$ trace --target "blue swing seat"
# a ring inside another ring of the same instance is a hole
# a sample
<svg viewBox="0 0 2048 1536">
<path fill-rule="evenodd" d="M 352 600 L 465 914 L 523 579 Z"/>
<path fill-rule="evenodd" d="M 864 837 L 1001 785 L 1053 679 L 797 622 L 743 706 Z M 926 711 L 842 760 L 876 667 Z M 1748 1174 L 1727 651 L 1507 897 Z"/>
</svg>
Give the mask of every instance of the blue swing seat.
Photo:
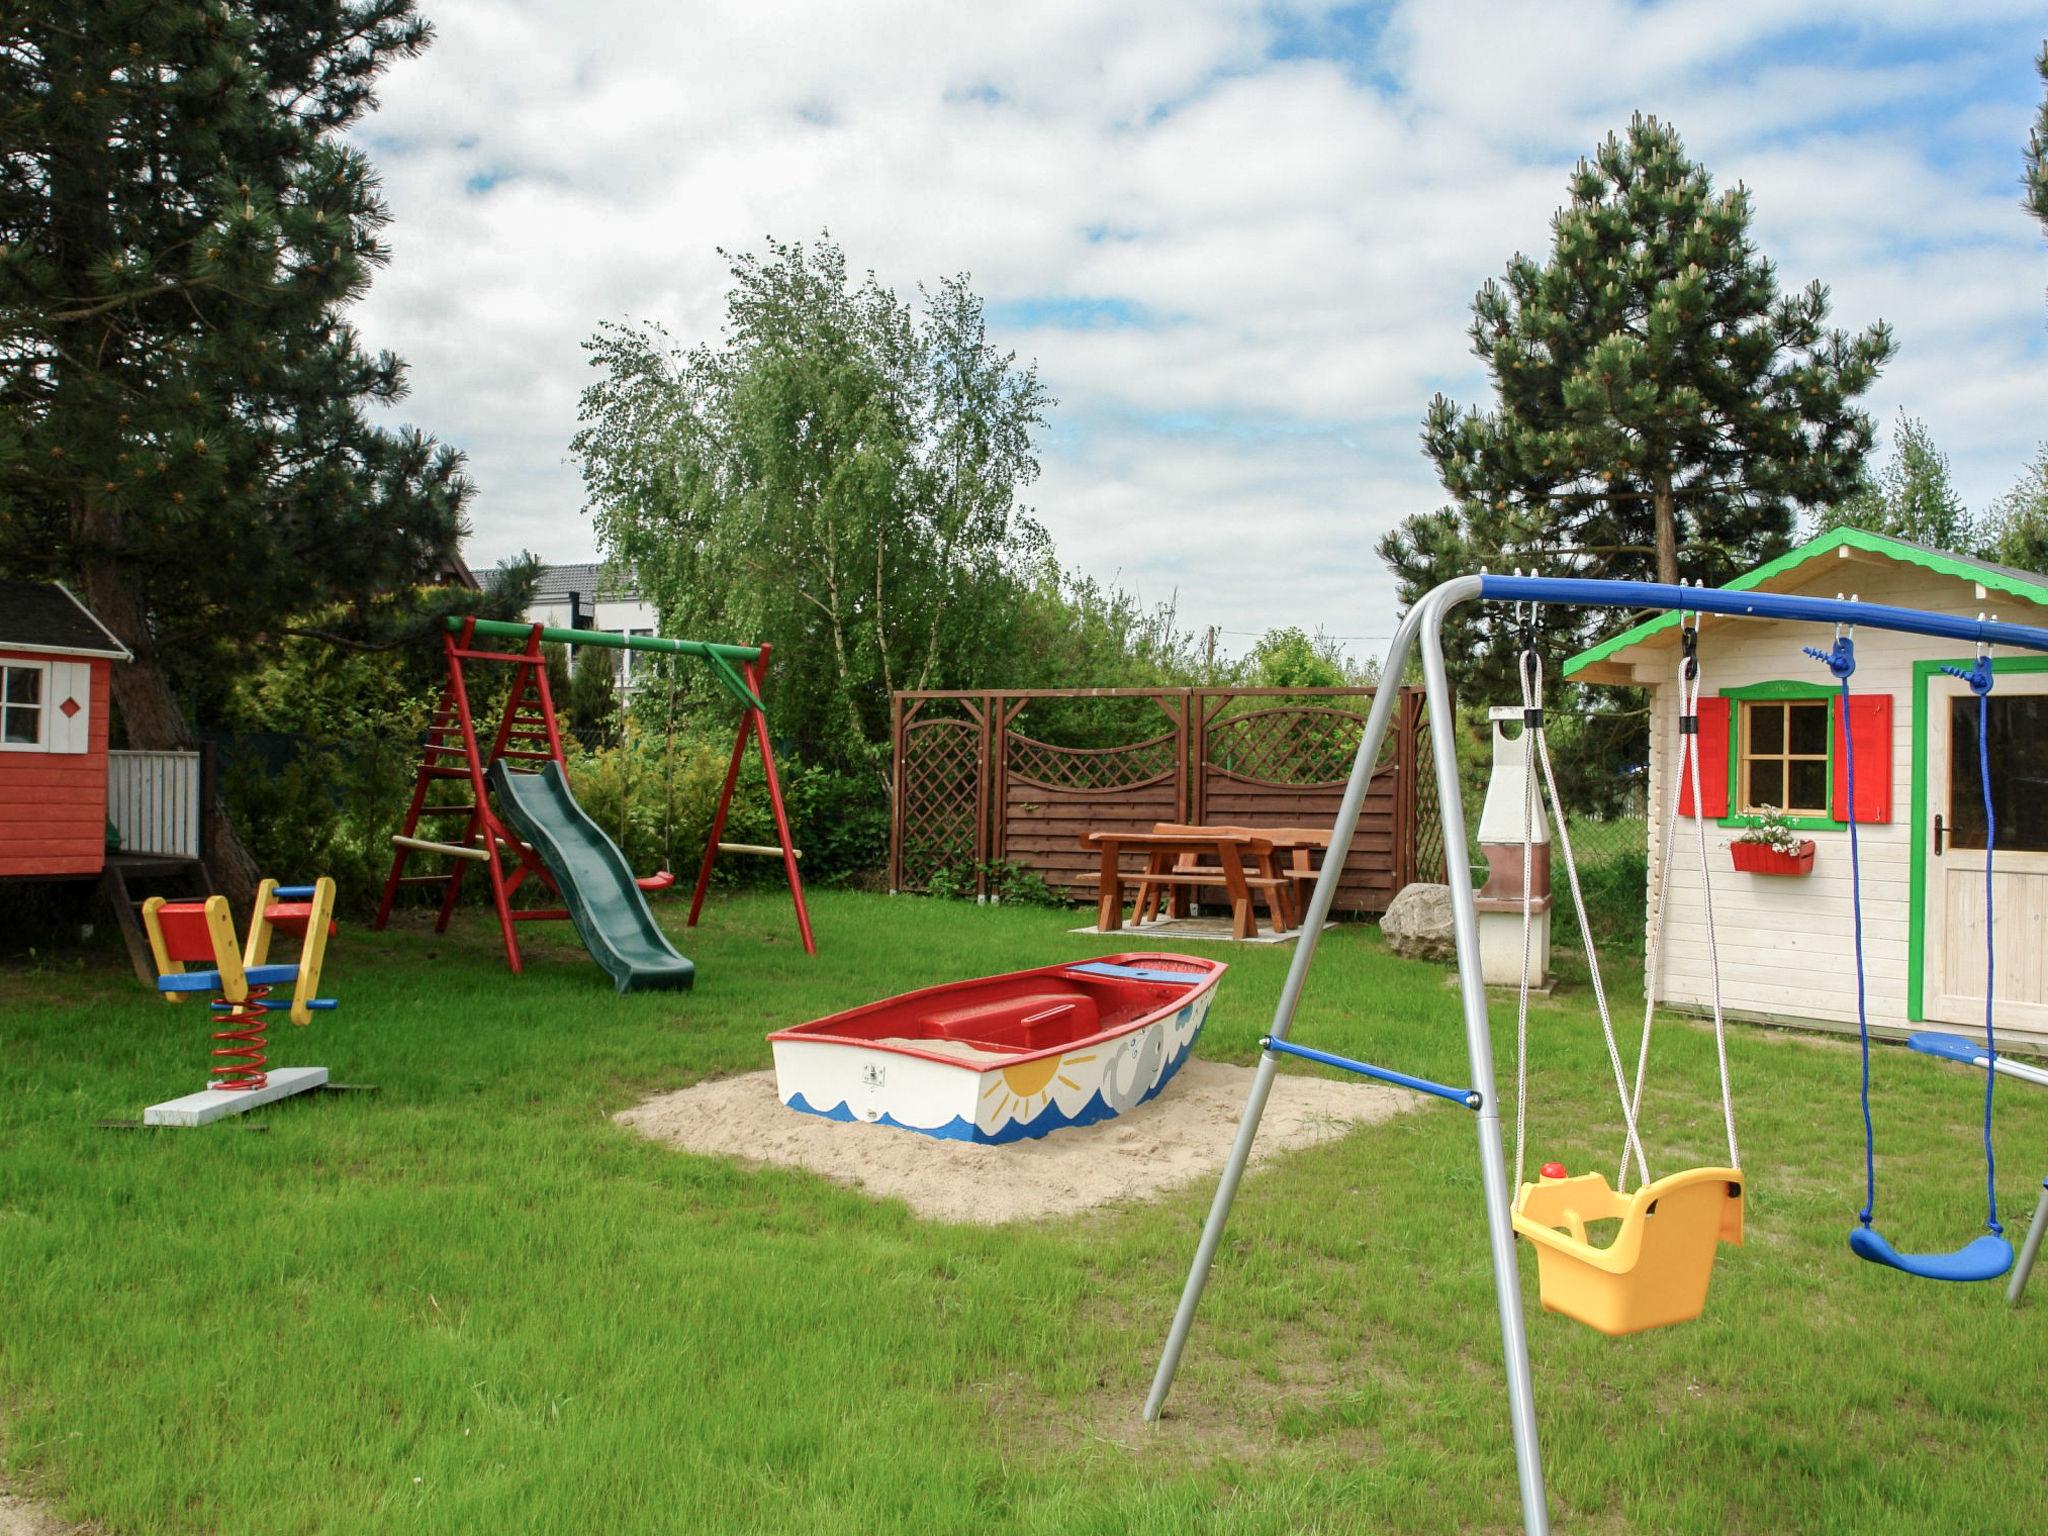
<svg viewBox="0 0 2048 1536">
<path fill-rule="evenodd" d="M 1915 1276 L 1939 1281 L 1966 1282 L 1993 1280 L 2006 1274 L 2014 1262 L 2014 1251 L 2005 1237 L 1987 1232 L 1953 1253 L 1901 1254 L 1873 1227 L 1859 1226 L 1851 1231 L 1849 1242 L 1852 1252 L 1862 1259 L 1887 1266 Z"/>
</svg>

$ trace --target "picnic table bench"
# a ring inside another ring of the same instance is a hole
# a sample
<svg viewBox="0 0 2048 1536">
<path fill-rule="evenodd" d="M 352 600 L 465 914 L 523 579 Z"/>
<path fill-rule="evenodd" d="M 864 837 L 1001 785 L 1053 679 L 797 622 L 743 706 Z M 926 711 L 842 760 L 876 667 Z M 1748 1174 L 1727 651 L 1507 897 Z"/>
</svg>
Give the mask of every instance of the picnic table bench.
<svg viewBox="0 0 2048 1536">
<path fill-rule="evenodd" d="M 1128 879 L 1139 883 L 1141 896 L 1147 888 L 1172 888 L 1177 909 L 1182 908 L 1188 888 L 1220 888 L 1231 904 L 1233 937 L 1246 940 L 1258 934 L 1253 894 L 1264 900 L 1276 933 L 1289 927 L 1287 896 L 1293 881 L 1277 871 L 1273 841 L 1254 830 L 1187 827 L 1171 831 L 1098 831 L 1081 834 L 1082 846 L 1100 854 L 1100 870 L 1090 878 L 1100 881 L 1097 930 L 1106 933 L 1122 928 L 1123 886 Z M 1125 875 L 1120 864 L 1126 855 L 1145 857 L 1148 866 L 1142 875 Z"/>
<path fill-rule="evenodd" d="M 1330 838 L 1328 830 L 1305 827 L 1255 827 L 1236 824 L 1191 825 L 1159 823 L 1153 829 L 1156 834 L 1239 834 L 1271 844 L 1270 854 L 1252 856 L 1259 876 L 1278 879 L 1284 920 L 1276 926 L 1282 929 L 1299 927 L 1303 919 L 1307 897 L 1320 872 L 1313 856 L 1327 850 Z M 1165 881 L 1141 883 L 1132 921 L 1139 924 L 1156 916 L 1170 898 L 1176 915 L 1182 915 L 1187 902 L 1186 888 Z M 1175 865 L 1176 872 L 1202 870 L 1200 852 L 1183 853 Z"/>
</svg>

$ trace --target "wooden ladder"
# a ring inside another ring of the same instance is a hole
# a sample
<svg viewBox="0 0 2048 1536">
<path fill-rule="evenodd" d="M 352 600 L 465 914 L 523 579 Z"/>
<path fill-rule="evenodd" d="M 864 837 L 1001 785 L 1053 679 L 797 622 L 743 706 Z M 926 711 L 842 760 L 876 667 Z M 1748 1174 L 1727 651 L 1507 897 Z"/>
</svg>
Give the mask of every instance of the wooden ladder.
<svg viewBox="0 0 2048 1536">
<path fill-rule="evenodd" d="M 522 970 L 510 898 L 530 872 L 553 886 L 543 867 L 491 810 L 486 774 L 491 764 L 503 759 L 527 772 L 532 764 L 564 761 L 536 625 L 523 651 L 477 650 L 469 627 L 442 636 L 449 677 L 430 722 L 414 786 L 372 929 L 384 929 L 402 887 L 443 886 L 435 930 L 444 933 L 454 912 L 469 862 L 485 864 L 512 972 Z M 480 747 L 463 667 L 465 660 L 515 665 L 515 675 L 488 754 Z M 406 864 L 417 849 L 405 840 L 418 839 L 421 819 L 466 816 L 461 838 L 428 839 L 482 851 L 482 860 L 455 859 L 445 874 L 407 875 Z M 469 794 L 466 800 L 429 803 L 434 784 L 444 781 L 463 782 Z M 508 878 L 499 848 L 508 847 L 518 855 L 518 865 Z"/>
<path fill-rule="evenodd" d="M 99 885 L 100 902 L 111 911 L 137 978 L 154 989 L 158 978 L 157 968 L 140 913 L 145 900 L 153 894 L 175 899 L 203 898 L 214 893 L 204 862 L 183 857 L 110 854 L 102 869 Z M 130 884 L 131 879 L 148 882 L 154 888 L 139 897 Z"/>
</svg>

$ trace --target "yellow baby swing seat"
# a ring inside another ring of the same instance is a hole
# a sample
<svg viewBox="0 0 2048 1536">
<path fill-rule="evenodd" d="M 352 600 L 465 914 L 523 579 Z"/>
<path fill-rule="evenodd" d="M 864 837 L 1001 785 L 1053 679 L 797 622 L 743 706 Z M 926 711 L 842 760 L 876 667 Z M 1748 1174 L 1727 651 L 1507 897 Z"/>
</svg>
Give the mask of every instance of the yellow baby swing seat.
<svg viewBox="0 0 2048 1536">
<path fill-rule="evenodd" d="M 1526 1186 L 1512 1218 L 1515 1230 L 1536 1248 L 1542 1306 L 1610 1335 L 1621 1335 L 1693 1320 L 1704 1310 L 1718 1243 L 1743 1243 L 1743 1174 L 1735 1168 L 1709 1167 L 1676 1172 L 1627 1193 L 1617 1193 L 1600 1173 L 1550 1179 Z M 1612 1242 L 1601 1248 L 1588 1240 L 1587 1224 L 1611 1219 L 1621 1222 Z"/>
</svg>

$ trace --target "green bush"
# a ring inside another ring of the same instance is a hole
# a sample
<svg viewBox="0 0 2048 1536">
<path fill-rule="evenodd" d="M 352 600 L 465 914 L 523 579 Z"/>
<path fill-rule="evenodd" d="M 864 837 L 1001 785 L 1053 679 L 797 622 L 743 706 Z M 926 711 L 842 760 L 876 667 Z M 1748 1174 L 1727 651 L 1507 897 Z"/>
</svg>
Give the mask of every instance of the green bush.
<svg viewBox="0 0 2048 1536">
<path fill-rule="evenodd" d="M 218 743 L 223 755 L 222 795 L 260 874 L 292 881 L 332 875 L 341 911 L 360 916 L 374 908 L 391 861 L 390 836 L 399 830 L 412 786 L 419 754 L 414 731 L 399 730 L 317 740 L 303 737 L 229 738 Z"/>
<path fill-rule="evenodd" d="M 972 900 L 984 891 L 997 902 L 1014 905 L 1050 907 L 1063 907 L 1069 903 L 1035 871 L 1005 859 L 942 866 L 929 877 L 925 889 L 927 895 L 945 900 Z"/>
</svg>

